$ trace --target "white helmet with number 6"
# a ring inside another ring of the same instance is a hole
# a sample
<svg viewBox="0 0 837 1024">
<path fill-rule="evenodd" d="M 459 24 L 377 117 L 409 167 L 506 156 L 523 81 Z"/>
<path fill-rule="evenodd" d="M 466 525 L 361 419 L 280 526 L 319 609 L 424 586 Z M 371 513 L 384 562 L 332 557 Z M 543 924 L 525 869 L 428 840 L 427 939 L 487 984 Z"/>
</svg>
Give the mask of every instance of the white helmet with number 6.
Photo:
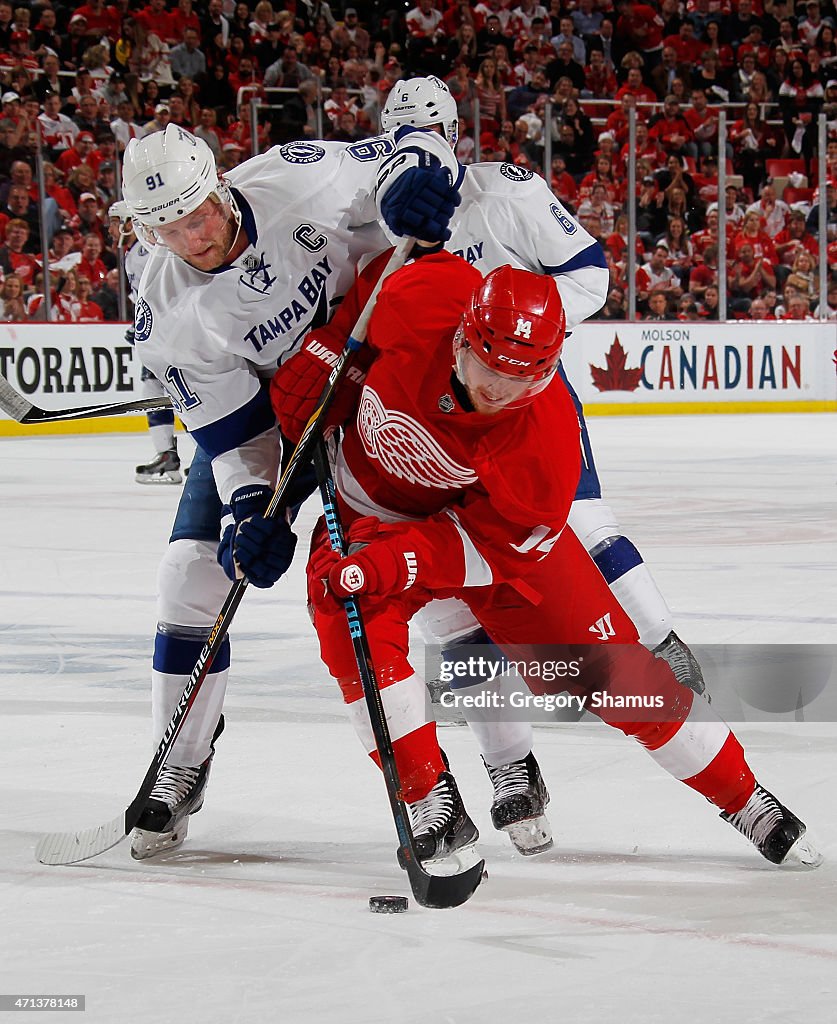
<svg viewBox="0 0 837 1024">
<path fill-rule="evenodd" d="M 399 80 L 390 91 L 385 105 L 381 113 L 381 124 L 384 131 L 390 131 L 405 125 L 426 128 L 437 124 L 441 125 L 444 137 L 454 150 L 458 139 L 458 115 L 456 103 L 446 84 L 434 75 L 406 80 Z"/>
<path fill-rule="evenodd" d="M 123 194 L 125 203 L 134 225 L 143 228 L 143 239 L 155 244 L 154 228 L 166 225 L 185 217 L 199 207 L 210 195 L 215 194 L 220 202 L 229 204 L 234 215 L 238 213 L 227 186 L 218 177 L 213 153 L 208 144 L 177 125 L 170 124 L 164 132 L 157 132 L 140 139 L 132 139 L 126 149 L 123 162 Z"/>
</svg>

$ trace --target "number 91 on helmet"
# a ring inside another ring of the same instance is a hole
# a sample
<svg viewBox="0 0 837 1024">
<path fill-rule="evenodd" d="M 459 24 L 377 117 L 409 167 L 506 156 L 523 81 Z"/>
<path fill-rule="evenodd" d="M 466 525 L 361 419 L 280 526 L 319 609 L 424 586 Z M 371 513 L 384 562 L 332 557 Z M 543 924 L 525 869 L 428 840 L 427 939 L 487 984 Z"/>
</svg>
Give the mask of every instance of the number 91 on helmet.
<svg viewBox="0 0 837 1024">
<path fill-rule="evenodd" d="M 123 159 L 123 198 L 135 230 L 148 245 L 164 243 L 178 255 L 202 269 L 211 269 L 201 263 L 220 264 L 231 246 L 240 225 L 240 214 L 228 187 L 218 176 L 212 151 L 206 143 L 177 125 L 170 124 L 165 131 L 129 141 Z M 205 209 L 206 217 L 196 216 L 190 220 L 204 228 L 200 233 L 181 231 L 170 226 L 181 223 L 187 230 L 191 224 L 187 219 L 205 205 L 210 200 Z M 216 238 L 211 252 L 200 246 L 211 237 Z"/>
<path fill-rule="evenodd" d="M 513 268 L 507 265 L 491 271 L 474 292 L 453 339 L 453 349 L 455 370 L 477 412 L 490 414 L 527 405 L 551 383 L 559 363 L 566 329 L 565 311 L 555 283 L 551 277 Z"/>
</svg>

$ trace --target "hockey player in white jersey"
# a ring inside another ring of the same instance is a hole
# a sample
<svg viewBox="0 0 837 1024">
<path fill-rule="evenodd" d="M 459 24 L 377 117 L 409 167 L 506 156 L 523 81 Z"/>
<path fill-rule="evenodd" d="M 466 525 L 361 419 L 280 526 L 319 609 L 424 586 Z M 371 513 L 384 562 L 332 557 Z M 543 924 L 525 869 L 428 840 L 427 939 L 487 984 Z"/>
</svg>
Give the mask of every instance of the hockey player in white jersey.
<svg viewBox="0 0 837 1024">
<path fill-rule="evenodd" d="M 242 572 L 255 587 L 270 587 L 288 568 L 296 542 L 285 517 L 265 519 L 262 514 L 276 485 L 282 445 L 266 387 L 278 364 L 298 349 L 307 331 L 326 322 L 352 281 L 356 260 L 388 246 L 379 216 L 394 233 L 428 239 L 448 236 L 446 225 L 458 200 L 452 176 L 460 170 L 443 139 L 425 131 L 418 140 L 375 139 L 354 144 L 293 142 L 249 160 L 220 180 L 208 145 L 173 124 L 166 131 L 129 142 L 123 164 L 123 196 L 136 233 L 151 250 L 138 290 L 135 319 L 135 349 L 143 364 L 162 382 L 197 446 L 158 579 L 158 622 L 153 659 L 152 704 L 155 745 L 159 740 L 236 574 Z M 179 845 L 186 834 L 188 816 L 201 808 L 216 738 L 223 727 L 222 709 L 230 656 L 225 640 L 146 806 L 132 841 L 132 854 L 139 859 Z"/>
<path fill-rule="evenodd" d="M 144 484 L 181 484 L 182 478 L 174 428 L 175 419 L 173 410 L 159 409 L 147 413 L 147 421 L 152 442 L 155 447 L 156 455 L 149 463 L 138 465 L 135 470 L 135 481 Z M 136 307 L 139 284 L 145 264 L 150 256 L 150 249 L 140 242 L 133 230 L 131 219 L 124 201 L 116 201 L 110 206 L 111 231 L 118 246 L 123 251 L 123 263 L 131 304 Z M 150 370 L 143 366 L 141 373 L 141 396 L 146 399 L 160 398 L 167 392 Z M 125 338 L 132 346 L 135 342 L 134 323 L 125 331 Z"/>
<path fill-rule="evenodd" d="M 573 328 L 599 310 L 607 297 L 609 276 L 602 248 L 563 207 L 540 177 L 529 170 L 509 163 L 479 163 L 466 166 L 460 190 L 462 201 L 451 223 L 451 236 L 444 248 L 461 256 L 485 274 L 504 264 L 554 277 L 566 311 L 568 337 Z M 700 668 L 691 652 L 674 631 L 671 612 L 634 544 L 622 534 L 614 514 L 603 498 L 581 404 L 561 368 L 561 373 L 574 400 L 582 428 L 582 473 L 569 521 L 638 631 L 643 643 L 668 662 L 678 681 L 701 694 L 706 690 Z M 515 788 L 514 801 L 530 799 L 533 811 L 543 807 L 545 790 L 531 752 L 531 729 L 523 723 L 510 722 L 485 724 L 471 720 L 498 797 Z M 433 76 L 401 81 L 391 90 L 380 119 L 386 132 L 407 126 L 436 130 L 455 149 L 458 129 L 457 107 L 445 83 Z M 423 614 L 423 628 L 443 644 L 483 642 L 485 636 L 463 603 L 435 601 Z M 495 800 L 495 825 L 503 822 L 502 800 Z"/>
</svg>

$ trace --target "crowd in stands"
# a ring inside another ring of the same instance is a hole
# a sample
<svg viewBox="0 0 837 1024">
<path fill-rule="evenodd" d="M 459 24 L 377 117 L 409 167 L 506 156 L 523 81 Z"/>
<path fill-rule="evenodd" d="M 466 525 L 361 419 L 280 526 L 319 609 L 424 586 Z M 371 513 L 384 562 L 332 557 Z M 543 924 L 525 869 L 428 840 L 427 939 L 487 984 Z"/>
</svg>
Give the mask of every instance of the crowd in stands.
<svg viewBox="0 0 837 1024">
<path fill-rule="evenodd" d="M 718 160 L 724 158 L 728 313 L 731 317 L 800 319 L 837 314 L 837 13 L 834 0 L 523 0 L 417 0 L 411 8 L 364 0 L 348 5 L 318 0 L 153 0 L 76 3 L 0 2 L 0 321 L 43 321 L 48 286 L 52 320 L 83 322 L 119 319 L 117 229 L 108 208 L 117 197 L 118 158 L 130 140 L 175 124 L 190 128 L 211 146 L 222 171 L 273 145 L 321 137 L 350 143 L 378 133 L 380 107 L 398 79 L 432 73 L 446 81 L 457 102 L 460 124 L 459 160 L 507 161 L 544 175 L 544 139 L 551 140 L 550 185 L 557 197 L 605 247 L 612 285 L 601 318 L 624 319 L 627 314 L 628 207 L 634 204 L 638 234 L 635 240 L 637 315 L 645 319 L 718 319 Z M 819 203 L 827 205 L 828 290 L 819 296 Z M 817 114 L 827 114 L 827 180 L 818 180 Z M 718 115 L 723 108 L 729 125 L 726 152 L 719 154 Z M 637 110 L 636 150 L 629 153 L 627 118 Z M 627 163 L 637 167 L 637 195 L 626 195 Z M 253 125 L 249 100 L 254 96 L 268 106 Z M 36 156 L 42 153 L 45 202 L 40 204 Z"/>
</svg>

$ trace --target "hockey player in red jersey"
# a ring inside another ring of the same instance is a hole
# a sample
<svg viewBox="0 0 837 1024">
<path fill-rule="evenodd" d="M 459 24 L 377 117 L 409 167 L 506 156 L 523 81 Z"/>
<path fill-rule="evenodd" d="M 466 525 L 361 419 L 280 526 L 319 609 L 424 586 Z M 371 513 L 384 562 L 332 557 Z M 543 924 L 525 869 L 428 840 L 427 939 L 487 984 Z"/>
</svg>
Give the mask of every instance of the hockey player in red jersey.
<svg viewBox="0 0 837 1024">
<path fill-rule="evenodd" d="M 805 825 L 756 782 L 737 739 L 706 703 L 676 681 L 669 667 L 640 645 L 636 630 L 566 522 L 580 470 L 580 428 L 569 393 L 556 373 L 564 335 L 564 311 L 553 279 L 504 266 L 484 278 L 460 258 L 441 252 L 411 264 L 384 283 L 369 327 L 366 352 L 368 370 L 336 460 L 335 479 L 352 552 L 343 560 L 331 551 L 323 524 L 315 531 L 308 571 L 309 599 L 324 661 L 341 688 L 355 727 L 373 757 L 374 747 L 341 598 L 361 595 L 370 645 L 402 783 L 422 860 L 443 859 L 472 845 L 478 837 L 437 743 L 434 723 L 425 716 L 425 686 L 408 661 L 408 620 L 435 597 L 457 596 L 467 603 L 492 640 L 501 646 L 564 643 L 599 644 L 598 671 L 579 688 L 604 685 L 613 696 L 640 690 L 662 697 L 662 711 L 641 721 L 624 721 L 625 711 L 590 708 L 609 724 L 636 738 L 660 765 L 705 797 L 772 862 L 815 865 L 820 859 L 804 837 Z M 380 257 L 363 272 L 332 322 L 280 369 L 273 381 L 274 407 L 289 433 L 314 400 L 322 382 L 312 368 L 323 361 L 310 353 L 312 343 L 338 352 L 381 268 Z M 353 403 L 348 389 L 338 412 L 343 417 Z M 620 644 L 618 657 L 602 649 Z"/>
</svg>

